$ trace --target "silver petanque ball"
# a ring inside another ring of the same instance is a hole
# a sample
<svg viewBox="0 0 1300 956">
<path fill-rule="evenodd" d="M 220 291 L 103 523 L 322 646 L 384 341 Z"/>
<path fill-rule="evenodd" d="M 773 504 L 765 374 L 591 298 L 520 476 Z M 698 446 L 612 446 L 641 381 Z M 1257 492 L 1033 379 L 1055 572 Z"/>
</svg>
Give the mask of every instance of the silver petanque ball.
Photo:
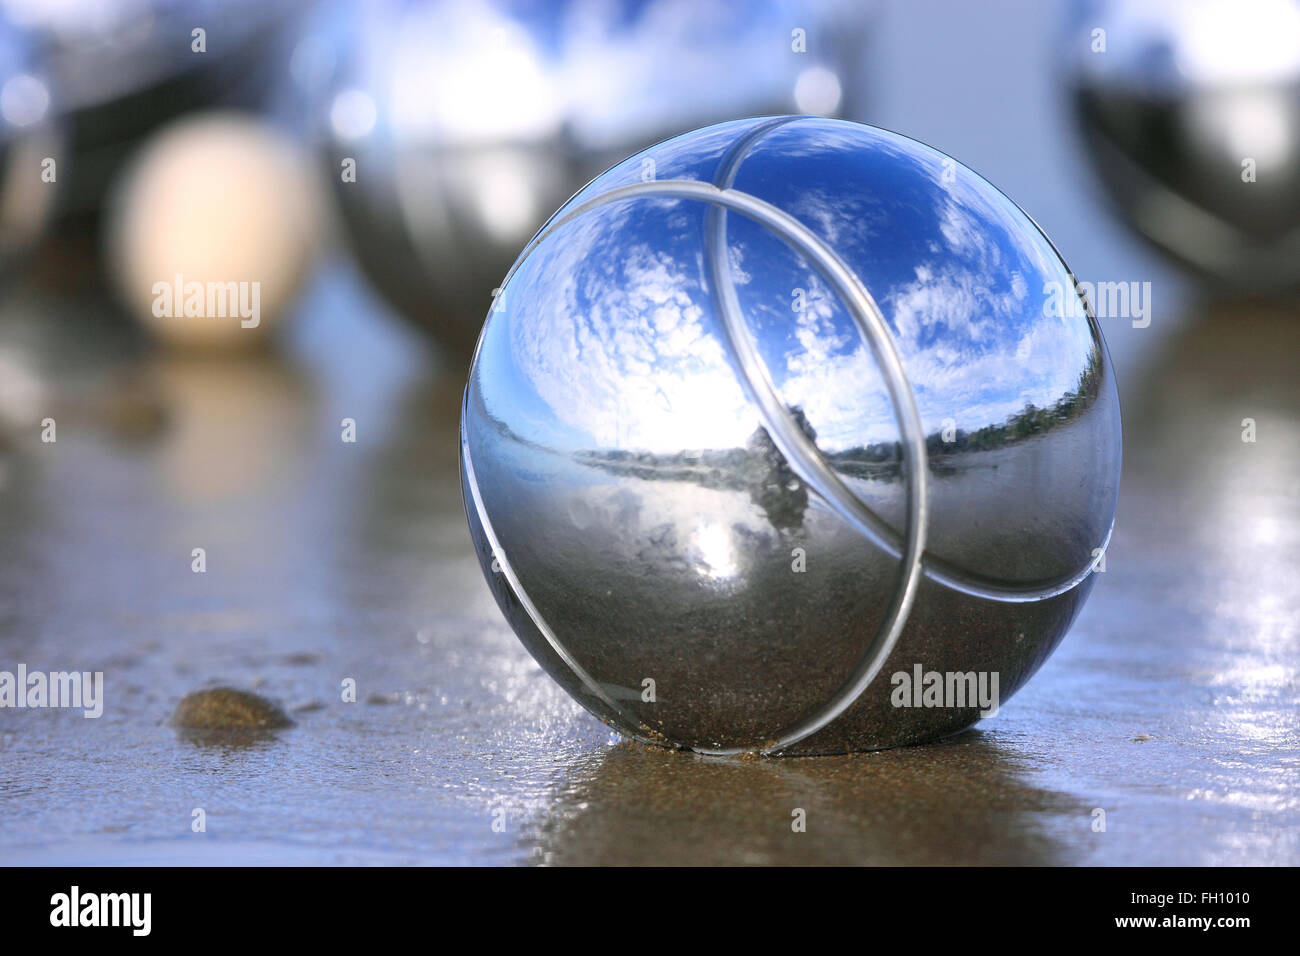
<svg viewBox="0 0 1300 956">
<path fill-rule="evenodd" d="M 1120 464 L 1120 416 L 1112 369 L 1103 340 L 1056 249 L 1023 211 L 981 177 L 938 151 L 891 132 L 841 121 L 794 116 L 726 122 L 673 138 L 612 167 L 562 207 L 519 256 L 484 325 L 465 390 L 461 436 L 462 485 L 471 531 L 489 587 L 517 634 L 543 668 L 599 719 L 636 739 L 711 753 L 830 753 L 916 743 L 958 731 L 999 706 L 1032 675 L 1061 640 L 1102 568 L 1115 510 Z"/>
<path fill-rule="evenodd" d="M 1268 295 L 1300 285 L 1300 230 L 1300 3 L 1292 0 L 1095 0 L 1084 5 L 1070 32 L 1073 55 L 1070 86 L 1088 155 L 1123 218 L 1142 236 L 1213 283 Z"/>
<path fill-rule="evenodd" d="M 478 2 L 342 4 L 328 27 L 345 39 L 339 65 L 322 99 L 323 146 L 349 243 L 369 280 L 391 305 L 452 350 L 471 351 L 494 289 L 520 249 L 551 212 L 593 177 L 633 152 L 694 127 L 738 116 L 796 111 L 837 115 L 849 109 L 858 84 L 852 68 L 862 56 L 861 26 L 872 5 L 858 0 L 757 0 L 743 5 L 719 0 L 563 0 L 542 4 L 524 0 Z"/>
</svg>

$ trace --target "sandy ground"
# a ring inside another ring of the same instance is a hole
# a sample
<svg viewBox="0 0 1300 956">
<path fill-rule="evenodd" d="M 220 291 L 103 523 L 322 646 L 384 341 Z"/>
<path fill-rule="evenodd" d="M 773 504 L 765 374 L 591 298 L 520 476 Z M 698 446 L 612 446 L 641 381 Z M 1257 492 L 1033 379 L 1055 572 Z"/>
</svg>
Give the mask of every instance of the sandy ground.
<svg viewBox="0 0 1300 956">
<path fill-rule="evenodd" d="M 0 306 L 0 399 L 57 409 L 58 442 L 43 446 L 29 430 L 0 433 L 0 669 L 104 671 L 104 716 L 91 720 L 69 710 L 0 710 L 0 863 L 864 863 L 1175 864 L 1300 863 L 1300 491 L 1300 390 L 1293 369 L 1300 333 L 1295 314 L 1262 308 L 1206 311 L 1162 344 L 1143 375 L 1124 382 L 1125 468 L 1118 525 L 1105 570 L 1073 631 L 1039 674 L 995 717 L 941 744 L 836 758 L 716 760 L 623 743 L 568 699 L 523 651 L 494 606 L 471 552 L 457 481 L 456 431 L 462 374 L 394 325 L 377 334 L 348 281 L 321 281 L 284 349 L 274 356 L 207 363 L 152 355 L 95 301 L 10 288 Z M 285 708 L 295 726 L 231 741 L 196 738 L 167 725 L 183 695 L 220 684 L 256 691 Z M 342 418 L 357 419 L 357 443 L 340 442 Z M 1258 441 L 1241 442 L 1241 419 L 1256 419 Z M 193 548 L 206 549 L 206 573 L 191 572 Z M 791 830 L 795 810 L 806 812 L 806 833 Z M 356 702 L 342 700 L 346 680 L 356 681 Z"/>
</svg>

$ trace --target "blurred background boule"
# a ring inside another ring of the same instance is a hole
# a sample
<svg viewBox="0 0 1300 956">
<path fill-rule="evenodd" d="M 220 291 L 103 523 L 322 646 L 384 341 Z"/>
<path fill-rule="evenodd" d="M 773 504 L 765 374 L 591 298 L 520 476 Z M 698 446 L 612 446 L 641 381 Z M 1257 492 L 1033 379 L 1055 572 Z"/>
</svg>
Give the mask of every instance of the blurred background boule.
<svg viewBox="0 0 1300 956">
<path fill-rule="evenodd" d="M 214 113 L 188 118 L 164 129 L 146 143 L 117 186 L 105 231 L 106 257 L 116 287 L 130 310 L 162 341 L 177 346 L 226 349 L 262 343 L 283 318 L 303 284 L 316 251 L 321 222 L 312 168 L 294 144 L 261 119 L 234 113 Z M 203 285 L 203 305 L 214 304 L 228 315 L 193 315 L 194 282 Z M 210 284 L 223 284 L 215 299 L 207 295 Z M 239 294 L 238 309 L 232 305 L 234 291 Z"/>
</svg>

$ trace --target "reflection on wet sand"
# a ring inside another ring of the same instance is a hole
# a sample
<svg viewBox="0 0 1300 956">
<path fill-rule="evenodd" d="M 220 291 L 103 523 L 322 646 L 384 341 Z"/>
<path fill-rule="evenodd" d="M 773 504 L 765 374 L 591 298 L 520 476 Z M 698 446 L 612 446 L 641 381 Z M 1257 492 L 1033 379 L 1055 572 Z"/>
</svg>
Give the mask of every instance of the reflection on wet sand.
<svg viewBox="0 0 1300 956">
<path fill-rule="evenodd" d="M 401 605 L 426 611 L 434 604 L 444 613 L 452 608 L 441 606 L 444 594 L 463 595 L 462 588 L 446 585 L 448 573 L 464 571 L 465 585 L 477 587 L 473 564 L 447 560 L 458 553 L 463 557 L 469 553 L 468 532 L 460 495 L 457 452 L 460 404 L 464 383 L 461 371 L 416 377 L 393 395 L 383 434 L 376 437 L 361 479 L 358 507 L 347 515 L 348 546 L 337 549 L 342 573 L 337 585 L 340 594 L 356 588 L 358 571 L 364 581 L 381 575 Z"/>
<path fill-rule="evenodd" d="M 220 502 L 281 491 L 300 479 L 305 442 L 315 435 L 311 386 L 304 374 L 275 353 L 227 356 L 161 355 L 152 370 L 175 425 L 163 453 L 168 494 L 179 500 L 193 502 Z"/>
<path fill-rule="evenodd" d="M 255 728 L 225 728 L 211 729 L 181 728 L 177 730 L 178 738 L 199 749 L 212 750 L 227 755 L 249 750 L 257 750 L 271 747 L 279 741 L 279 736 L 275 731 Z"/>
<path fill-rule="evenodd" d="M 1295 356 L 1300 353 L 1300 327 L 1295 312 L 1278 306 L 1238 304 L 1212 308 L 1175 340 L 1153 368 L 1136 400 L 1131 458 L 1125 478 L 1128 559 L 1157 573 L 1189 620 L 1175 636 L 1149 615 L 1150 644 L 1167 651 L 1175 640 L 1189 680 L 1208 672 L 1215 706 L 1213 714 L 1201 712 L 1200 702 L 1184 699 L 1191 728 L 1211 722 L 1223 737 L 1215 763 L 1237 775 L 1240 761 L 1261 758 L 1280 771 L 1286 762 L 1271 746 L 1284 747 L 1293 767 L 1287 774 L 1291 806 L 1299 810 L 1300 698 L 1297 694 L 1300 653 L 1300 582 L 1295 573 L 1300 564 L 1300 382 L 1295 373 Z M 1138 594 L 1128 594 L 1131 607 L 1138 603 Z"/>
<path fill-rule="evenodd" d="M 60 434 L 55 449 L 14 440 L 0 497 L 0 650 L 10 662 L 105 671 L 108 705 L 102 722 L 33 711 L 0 715 L 1 854 L 118 864 L 149 846 L 172 847 L 198 801 L 221 823 L 222 841 L 184 847 L 215 862 L 333 861 L 344 833 L 354 853 L 418 862 L 1293 863 L 1300 858 L 1297 661 L 1300 385 L 1293 368 L 1300 332 L 1292 311 L 1240 308 L 1210 316 L 1173 339 L 1146 386 L 1126 395 L 1127 451 L 1118 533 L 1089 608 L 1054 660 L 996 719 L 936 745 L 845 757 L 729 762 L 617 743 L 533 665 L 494 605 L 474 559 L 457 481 L 456 437 L 463 377 L 453 372 L 405 381 L 379 366 L 361 383 L 304 375 L 290 358 L 222 369 L 139 355 L 109 331 L 0 313 L 12 330 L 69 331 L 34 357 L 58 382 Z M 297 727 L 233 740 L 175 732 L 165 721 L 183 694 L 220 680 L 283 700 Z M 725 493 L 690 484 L 715 523 L 772 522 L 744 488 Z M 750 536 L 728 556 L 706 549 L 688 573 L 725 587 L 724 571 L 762 554 L 763 540 Z M 528 810 L 528 828 L 493 834 L 488 811 L 497 805 Z M 216 477 L 173 466 L 178 441 L 219 470 Z M 200 541 L 217 557 L 206 576 L 190 573 L 189 548 Z M 277 473 L 269 485 L 245 484 L 231 461 Z M 339 443 L 339 415 L 359 417 L 360 443 Z M 357 677 L 359 703 L 339 703 L 338 680 Z M 577 542 L 590 515 L 552 498 L 569 515 Z M 1109 833 L 1092 832 L 1092 807 L 1107 808 Z M 1255 419 L 1257 442 L 1242 442 L 1242 419 Z M 793 809 L 806 811 L 807 832 L 791 832 Z M 1050 491 L 1065 473 L 1052 469 L 1039 480 Z M 126 370 L 117 400 L 107 379 Z M 1002 452 L 962 455 L 972 463 Z"/>
<path fill-rule="evenodd" d="M 1086 833 L 1089 810 L 1078 798 L 1031 785 L 1022 758 L 978 732 L 968 732 L 933 745 L 835 757 L 772 759 L 716 759 L 623 744 L 572 764 L 555 791 L 552 808 L 524 844 L 534 862 L 585 865 L 877 864 L 881 865 L 998 864 L 1033 865 L 1074 863 L 1081 856 L 1059 832 L 1056 820 L 1068 814 Z M 795 832 L 796 810 L 804 810 L 805 832 Z"/>
</svg>

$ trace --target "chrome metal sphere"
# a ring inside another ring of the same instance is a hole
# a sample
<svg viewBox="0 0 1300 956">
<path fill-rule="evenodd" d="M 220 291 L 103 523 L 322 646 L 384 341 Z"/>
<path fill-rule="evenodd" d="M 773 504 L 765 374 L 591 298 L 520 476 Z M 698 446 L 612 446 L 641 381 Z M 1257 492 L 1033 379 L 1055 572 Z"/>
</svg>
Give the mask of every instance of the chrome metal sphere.
<svg viewBox="0 0 1300 956">
<path fill-rule="evenodd" d="M 927 146 L 884 130 L 815 117 L 779 117 L 714 125 L 661 143 L 602 174 L 554 215 L 519 257 L 485 325 L 473 360 L 462 413 L 462 479 L 471 532 L 491 590 L 518 635 L 541 665 L 593 714 L 634 738 L 709 752 L 826 753 L 921 742 L 971 725 L 981 707 L 952 695 L 936 706 L 898 690 L 916 673 L 996 675 L 1002 701 L 1026 681 L 1062 638 L 1092 585 L 1113 524 L 1120 464 L 1119 402 L 1102 337 L 1054 247 L 1024 212 L 975 173 Z"/>
<path fill-rule="evenodd" d="M 551 211 L 613 162 L 671 135 L 717 120 L 764 113 L 842 111 L 857 85 L 848 68 L 861 55 L 860 30 L 868 5 L 856 0 L 728 2 L 724 0 L 617 0 L 613 2 L 492 0 L 476 3 L 340 5 L 319 29 L 343 41 L 340 67 L 322 100 L 324 148 L 351 246 L 370 280 L 391 304 L 453 348 L 471 350 L 494 289 L 520 249 Z M 354 180 L 342 174 L 347 160 L 355 162 Z"/>
<path fill-rule="evenodd" d="M 1086 5 L 1069 34 L 1076 58 L 1071 87 L 1087 150 L 1122 216 L 1144 237 L 1213 280 L 1257 292 L 1276 292 L 1300 284 L 1300 81 L 1300 4 L 1292 0 L 1107 0 Z"/>
</svg>

